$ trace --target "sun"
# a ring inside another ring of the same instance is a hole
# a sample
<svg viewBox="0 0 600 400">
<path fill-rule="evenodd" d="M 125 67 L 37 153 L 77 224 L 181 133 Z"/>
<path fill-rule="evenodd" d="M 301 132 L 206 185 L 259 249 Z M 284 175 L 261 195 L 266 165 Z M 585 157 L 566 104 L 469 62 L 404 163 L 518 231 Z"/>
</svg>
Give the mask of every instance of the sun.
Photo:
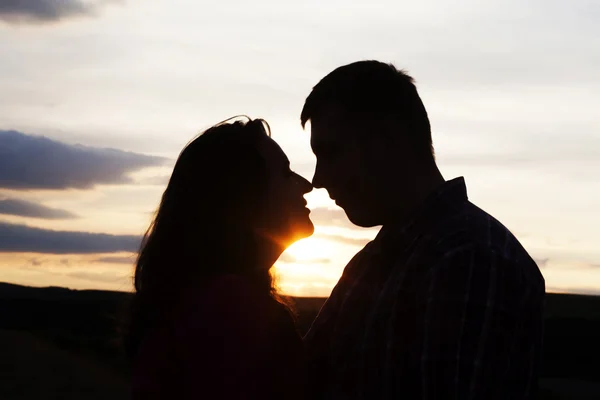
<svg viewBox="0 0 600 400">
<path fill-rule="evenodd" d="M 323 259 L 331 257 L 331 253 L 332 251 L 330 242 L 328 241 L 312 237 L 298 241 L 291 246 L 283 253 L 291 256 L 298 262 L 313 260 L 318 259 Z"/>
</svg>

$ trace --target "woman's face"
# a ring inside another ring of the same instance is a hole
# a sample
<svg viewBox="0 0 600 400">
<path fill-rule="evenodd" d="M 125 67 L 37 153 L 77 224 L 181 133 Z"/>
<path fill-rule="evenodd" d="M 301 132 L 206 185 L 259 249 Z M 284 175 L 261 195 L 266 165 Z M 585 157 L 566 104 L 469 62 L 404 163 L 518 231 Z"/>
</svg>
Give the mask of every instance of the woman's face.
<svg viewBox="0 0 600 400">
<path fill-rule="evenodd" d="M 258 146 L 259 151 L 264 159 L 267 173 L 267 191 L 264 204 L 264 218 L 262 218 L 260 229 L 285 248 L 295 241 L 313 235 L 314 227 L 309 217 L 309 210 L 304 195 L 312 190 L 312 185 L 305 179 L 291 170 L 288 158 L 276 142 L 267 136 Z"/>
</svg>

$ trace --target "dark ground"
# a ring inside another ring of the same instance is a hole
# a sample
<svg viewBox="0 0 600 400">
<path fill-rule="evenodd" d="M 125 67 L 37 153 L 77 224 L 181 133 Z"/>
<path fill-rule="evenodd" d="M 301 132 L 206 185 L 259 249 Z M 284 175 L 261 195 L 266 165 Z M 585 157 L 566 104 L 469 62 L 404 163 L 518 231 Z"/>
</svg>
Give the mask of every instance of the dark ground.
<svg viewBox="0 0 600 400">
<path fill-rule="evenodd" d="M 129 297 L 127 293 L 100 291 L 75 291 L 59 288 L 32 288 L 0 283 L 0 399 L 127 399 L 129 370 L 119 344 L 119 319 L 124 313 Z M 543 399 L 600 399 L 600 297 L 558 294 L 548 294 L 547 299 L 543 381 Z M 299 330 L 306 331 L 325 299 L 319 298 L 295 298 Z"/>
</svg>

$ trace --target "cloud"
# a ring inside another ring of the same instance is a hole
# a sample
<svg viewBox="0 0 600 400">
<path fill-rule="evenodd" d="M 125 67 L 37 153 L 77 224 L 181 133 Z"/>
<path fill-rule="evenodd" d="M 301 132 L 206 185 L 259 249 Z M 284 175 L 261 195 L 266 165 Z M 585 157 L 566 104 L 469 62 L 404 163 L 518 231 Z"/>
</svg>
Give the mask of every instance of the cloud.
<svg viewBox="0 0 600 400">
<path fill-rule="evenodd" d="M 132 235 L 115 235 L 85 232 L 57 231 L 0 222 L 0 252 L 27 252 L 34 253 L 67 254 L 110 253 L 125 251 L 132 252 L 138 251 L 141 237 Z"/>
<path fill-rule="evenodd" d="M 333 226 L 351 229 L 359 229 L 362 231 L 377 231 L 379 227 L 371 228 L 363 228 L 353 224 L 347 217 L 343 209 L 337 208 L 318 207 L 311 210 L 310 217 L 315 225 L 326 226 Z"/>
<path fill-rule="evenodd" d="M 439 141 L 450 150 L 438 155 L 438 159 L 447 165 L 476 166 L 500 168 L 508 165 L 521 168 L 528 167 L 537 167 L 546 170 L 550 167 L 563 168 L 571 166 L 597 169 L 600 165 L 597 148 L 600 148 L 600 137 L 597 133 L 597 122 L 570 122 L 552 121 L 554 127 L 542 122 L 522 122 L 518 123 L 493 120 L 478 133 L 460 134 L 459 131 L 472 132 L 476 130 L 477 121 L 454 124 L 450 124 L 450 129 L 439 133 Z M 577 133 L 569 133 L 573 129 Z M 539 145 L 542 139 L 543 146 Z"/>
<path fill-rule="evenodd" d="M 286 253 L 284 253 L 280 256 L 279 261 L 287 263 L 292 263 L 296 262 L 296 257 L 293 256 L 293 255 Z"/>
<path fill-rule="evenodd" d="M 112 271 L 95 272 L 87 271 L 78 271 L 74 272 L 65 274 L 70 277 L 92 281 L 104 282 L 109 283 L 121 282 L 124 278 L 122 275 Z"/>
<path fill-rule="evenodd" d="M 341 235 L 333 234 L 319 233 L 312 236 L 314 237 L 338 242 L 349 245 L 363 247 L 373 239 L 361 238 L 355 238 Z"/>
<path fill-rule="evenodd" d="M 170 177 L 170 175 L 161 175 L 159 176 L 155 176 L 138 179 L 136 183 L 144 185 L 161 186 L 165 186 L 169 183 Z"/>
<path fill-rule="evenodd" d="M 41 266 L 43 263 L 43 261 L 36 258 L 32 258 L 34 259 L 30 259 L 29 261 L 32 266 Z"/>
<path fill-rule="evenodd" d="M 106 0 L 93 2 L 77 0 L 2 0 L 0 3 L 0 20 L 10 23 L 42 23 L 55 22 L 67 18 L 86 16 L 95 16 L 99 8 L 108 3 L 113 3 L 117 1 Z"/>
<path fill-rule="evenodd" d="M 34 136 L 15 131 L 8 131 L 0 130 L 0 187 L 12 189 L 65 189 L 69 188 L 84 189 L 90 188 L 97 184 L 122 184 L 131 183 L 135 181 L 127 174 L 147 167 L 163 165 L 168 160 L 164 158 L 106 148 L 98 148 L 79 145 L 72 145 L 53 140 L 42 136 Z"/>
<path fill-rule="evenodd" d="M 329 264 L 331 263 L 331 259 L 327 258 L 316 258 L 312 259 L 300 260 L 294 256 L 290 254 L 286 253 L 283 253 L 279 259 L 279 261 L 286 263 L 291 263 L 314 264 Z"/>
<path fill-rule="evenodd" d="M 546 293 L 568 294 L 572 294 L 594 296 L 600 296 L 600 289 L 594 288 L 584 288 L 575 286 L 571 287 L 552 286 L 547 284 L 546 289 Z"/>
<path fill-rule="evenodd" d="M 69 211 L 47 207 L 41 204 L 31 202 L 24 200 L 7 198 L 5 199 L 0 199 L 0 214 L 37 218 L 46 219 L 71 219 L 79 217 Z"/>
<path fill-rule="evenodd" d="M 333 225 L 353 228 L 357 227 L 349 221 L 345 213 L 342 209 L 332 209 L 324 207 L 319 207 L 317 208 L 311 209 L 310 217 L 313 222 L 318 225 L 329 226 Z"/>
<path fill-rule="evenodd" d="M 93 260 L 93 262 L 100 263 L 107 263 L 122 264 L 126 264 L 131 265 L 135 263 L 135 257 L 132 256 L 128 257 L 110 256 L 106 256 L 108 257 L 101 257 Z"/>
</svg>

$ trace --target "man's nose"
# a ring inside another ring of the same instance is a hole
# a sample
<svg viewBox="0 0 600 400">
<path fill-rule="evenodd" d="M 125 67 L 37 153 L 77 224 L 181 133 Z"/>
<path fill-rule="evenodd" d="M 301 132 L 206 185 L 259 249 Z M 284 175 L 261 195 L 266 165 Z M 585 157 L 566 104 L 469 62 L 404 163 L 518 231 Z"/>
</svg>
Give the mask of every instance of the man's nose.
<svg viewBox="0 0 600 400">
<path fill-rule="evenodd" d="M 312 181 L 312 185 L 314 188 L 321 189 L 325 187 L 325 184 L 323 178 L 323 168 L 319 166 L 319 163 L 317 163 Z"/>
</svg>

